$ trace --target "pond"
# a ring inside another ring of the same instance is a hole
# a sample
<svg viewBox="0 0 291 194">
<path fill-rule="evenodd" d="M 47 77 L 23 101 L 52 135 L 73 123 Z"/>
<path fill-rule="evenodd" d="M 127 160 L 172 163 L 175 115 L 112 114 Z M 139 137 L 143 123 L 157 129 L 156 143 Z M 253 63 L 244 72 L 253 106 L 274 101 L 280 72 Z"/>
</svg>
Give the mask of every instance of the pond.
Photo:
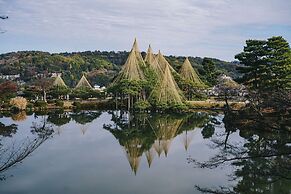
<svg viewBox="0 0 291 194">
<path fill-rule="evenodd" d="M 222 113 L 198 112 L 183 115 L 157 114 L 131 114 L 120 111 L 92 111 L 70 112 L 55 111 L 47 113 L 33 113 L 27 114 L 23 112 L 13 115 L 9 114 L 2 114 L 0 120 L 0 193 L 10 194 L 14 193 L 45 194 L 57 193 L 84 194 L 98 193 L 107 194 L 113 193 L 124 194 L 136 193 L 141 194 L 181 194 L 209 192 L 224 193 L 291 193 L 290 171 L 291 161 L 290 157 L 291 149 L 291 139 L 289 133 L 255 133 L 255 130 L 242 131 L 226 122 Z"/>
</svg>

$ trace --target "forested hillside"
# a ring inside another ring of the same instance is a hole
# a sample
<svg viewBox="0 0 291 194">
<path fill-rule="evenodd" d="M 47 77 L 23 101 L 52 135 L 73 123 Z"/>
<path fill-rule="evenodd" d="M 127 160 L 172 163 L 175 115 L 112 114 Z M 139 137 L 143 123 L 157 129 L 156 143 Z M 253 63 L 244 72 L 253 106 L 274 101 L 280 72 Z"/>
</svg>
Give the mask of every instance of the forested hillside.
<svg viewBox="0 0 291 194">
<path fill-rule="evenodd" d="M 53 72 L 62 73 L 62 76 L 67 85 L 74 86 L 83 74 L 86 74 L 89 80 L 92 84 L 107 85 L 119 71 L 124 63 L 129 53 L 125 51 L 120 52 L 94 51 L 95 52 L 88 51 L 84 52 L 64 53 L 56 53 L 52 54 L 47 52 L 35 51 L 21 51 L 19 52 L 13 52 L 0 55 L 0 75 L 20 74 L 22 80 L 29 83 L 34 80 L 37 75 L 42 74 L 48 74 Z M 239 64 L 222 61 L 217 59 L 212 59 L 218 70 L 234 77 L 238 75 L 236 68 Z M 202 76 L 202 80 L 205 73 L 202 64 L 204 58 L 196 57 L 189 57 L 189 60 Z M 178 71 L 186 57 L 178 56 L 166 56 L 171 65 Z M 144 51 L 141 55 L 145 56 Z"/>
</svg>

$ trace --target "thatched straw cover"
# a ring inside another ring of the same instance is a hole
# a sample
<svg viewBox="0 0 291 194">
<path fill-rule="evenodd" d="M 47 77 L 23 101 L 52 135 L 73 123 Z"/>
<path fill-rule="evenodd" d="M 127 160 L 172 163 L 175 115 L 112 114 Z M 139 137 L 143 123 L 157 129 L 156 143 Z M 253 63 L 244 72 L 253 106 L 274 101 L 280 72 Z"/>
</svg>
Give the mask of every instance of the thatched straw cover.
<svg viewBox="0 0 291 194">
<path fill-rule="evenodd" d="M 75 88 L 77 89 L 80 88 L 88 88 L 92 89 L 92 87 L 90 83 L 88 81 L 84 75 L 83 75 L 79 82 L 78 83 Z"/>
<path fill-rule="evenodd" d="M 62 87 L 66 87 L 67 89 L 67 86 L 61 77 L 61 76 L 58 75 L 55 79 L 53 83 L 53 86 Z"/>
<path fill-rule="evenodd" d="M 163 70 L 162 70 L 160 65 L 159 64 L 157 56 L 154 55 L 152 49 L 150 45 L 149 46 L 145 59 L 145 63 L 146 61 L 147 63 L 152 70 L 154 70 L 159 79 L 161 78 L 163 74 Z"/>
<path fill-rule="evenodd" d="M 130 80 L 131 81 L 136 80 L 134 81 L 145 80 L 145 77 L 141 67 L 146 65 L 143 59 L 139 50 L 138 45 L 136 39 L 135 40 L 133 46 L 125 63 L 121 71 L 117 77 L 114 81 L 114 82 L 118 82 L 124 79 Z"/>
<path fill-rule="evenodd" d="M 165 66 L 165 71 L 162 78 L 161 83 L 160 81 L 156 87 L 155 87 L 150 96 L 150 99 L 154 101 L 158 104 L 169 104 L 167 105 L 176 104 L 183 104 L 184 99 L 180 90 L 170 70 L 169 64 Z"/>
<path fill-rule="evenodd" d="M 182 66 L 179 72 L 181 77 L 183 77 L 181 78 L 187 81 L 189 81 L 191 82 L 197 86 L 204 87 L 202 86 L 206 86 L 205 85 L 201 80 L 196 72 L 192 66 L 188 58 L 189 57 L 187 57 Z"/>
<path fill-rule="evenodd" d="M 153 53 L 153 51 L 151 47 L 151 45 L 149 45 L 149 47 L 147 51 L 147 53 L 145 59 L 145 63 L 146 61 L 149 65 L 150 64 L 154 63 L 155 59 L 155 57 Z"/>
<path fill-rule="evenodd" d="M 156 58 L 159 65 L 162 71 L 163 72 L 164 72 L 166 67 L 170 67 L 168 68 L 172 71 L 170 72 L 176 72 L 174 69 L 168 62 L 159 50 L 157 57 Z"/>
</svg>

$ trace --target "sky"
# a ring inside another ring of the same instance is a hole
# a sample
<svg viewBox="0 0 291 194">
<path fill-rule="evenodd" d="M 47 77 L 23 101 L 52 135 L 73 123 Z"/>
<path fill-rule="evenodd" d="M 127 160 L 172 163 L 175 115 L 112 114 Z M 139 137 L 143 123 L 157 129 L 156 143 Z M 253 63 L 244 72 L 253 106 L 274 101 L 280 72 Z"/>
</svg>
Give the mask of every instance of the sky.
<svg viewBox="0 0 291 194">
<path fill-rule="evenodd" d="M 0 33 L 0 53 L 24 50 L 38 50 L 52 52 L 66 52 L 94 50 L 119 51 L 130 50 L 135 36 L 138 41 L 140 49 L 146 51 L 150 43 L 155 52 L 159 50 L 166 55 L 212 57 L 232 61 L 237 53 L 241 52 L 247 39 L 266 39 L 272 36 L 282 36 L 291 44 L 291 0 L 285 0 L 0 0 L 0 14 L 9 16 L 8 20 L 0 20 L 0 29 L 6 33 Z"/>
</svg>

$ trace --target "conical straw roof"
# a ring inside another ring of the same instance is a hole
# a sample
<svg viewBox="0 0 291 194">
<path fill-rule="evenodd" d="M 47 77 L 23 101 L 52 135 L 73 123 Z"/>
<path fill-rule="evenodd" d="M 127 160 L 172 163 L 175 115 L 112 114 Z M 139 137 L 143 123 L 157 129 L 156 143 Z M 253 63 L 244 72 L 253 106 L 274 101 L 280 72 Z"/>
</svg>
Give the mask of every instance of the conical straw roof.
<svg viewBox="0 0 291 194">
<path fill-rule="evenodd" d="M 92 89 L 92 87 L 84 75 L 83 75 L 79 82 L 78 83 L 75 88 L 77 89 L 78 88 L 88 88 Z"/>
<path fill-rule="evenodd" d="M 67 87 L 67 86 L 59 74 L 54 81 L 53 84 L 53 86 L 64 87 L 68 88 Z"/>
<path fill-rule="evenodd" d="M 153 51 L 151 47 L 151 46 L 150 44 L 146 54 L 145 61 L 146 62 L 149 64 L 150 64 L 154 63 L 155 59 L 155 55 L 154 57 Z"/>
<path fill-rule="evenodd" d="M 145 62 L 147 62 L 149 66 L 152 70 L 154 70 L 157 75 L 159 79 L 161 78 L 163 74 L 163 70 L 161 69 L 161 65 L 160 67 L 157 57 L 153 54 L 153 52 L 151 47 L 150 44 L 145 58 Z"/>
<path fill-rule="evenodd" d="M 132 49 L 134 51 L 138 61 L 142 63 L 142 64 L 139 65 L 145 65 L 144 61 L 138 46 L 137 39 L 135 38 Z"/>
<path fill-rule="evenodd" d="M 157 56 L 156 58 L 159 65 L 162 71 L 163 72 L 164 72 L 166 67 L 170 67 L 169 68 L 172 72 L 176 72 L 173 67 L 169 64 L 165 57 L 164 57 L 160 51 L 159 51 Z"/>
<path fill-rule="evenodd" d="M 165 71 L 162 78 L 161 83 L 160 81 L 152 92 L 150 96 L 150 98 L 154 100 L 159 104 L 183 104 L 184 99 L 183 98 L 181 94 L 181 92 L 170 70 L 168 65 L 165 66 Z"/>
<path fill-rule="evenodd" d="M 201 80 L 196 72 L 192 66 L 188 58 L 189 57 L 187 57 L 182 66 L 179 73 L 180 73 L 181 77 L 185 80 L 190 81 L 196 85 L 199 86 L 203 86 L 205 85 Z"/>
<path fill-rule="evenodd" d="M 135 40 L 133 46 L 125 63 L 121 71 L 117 77 L 114 81 L 115 82 L 117 82 L 123 79 L 127 79 L 131 81 L 135 80 L 137 81 L 141 80 L 145 80 L 145 77 L 141 67 L 146 65 L 143 59 L 139 50 L 138 45 L 136 39 Z"/>
<path fill-rule="evenodd" d="M 241 86 L 230 77 L 225 75 L 221 75 L 218 79 L 218 85 L 225 87 L 235 88 L 239 88 Z"/>
</svg>

